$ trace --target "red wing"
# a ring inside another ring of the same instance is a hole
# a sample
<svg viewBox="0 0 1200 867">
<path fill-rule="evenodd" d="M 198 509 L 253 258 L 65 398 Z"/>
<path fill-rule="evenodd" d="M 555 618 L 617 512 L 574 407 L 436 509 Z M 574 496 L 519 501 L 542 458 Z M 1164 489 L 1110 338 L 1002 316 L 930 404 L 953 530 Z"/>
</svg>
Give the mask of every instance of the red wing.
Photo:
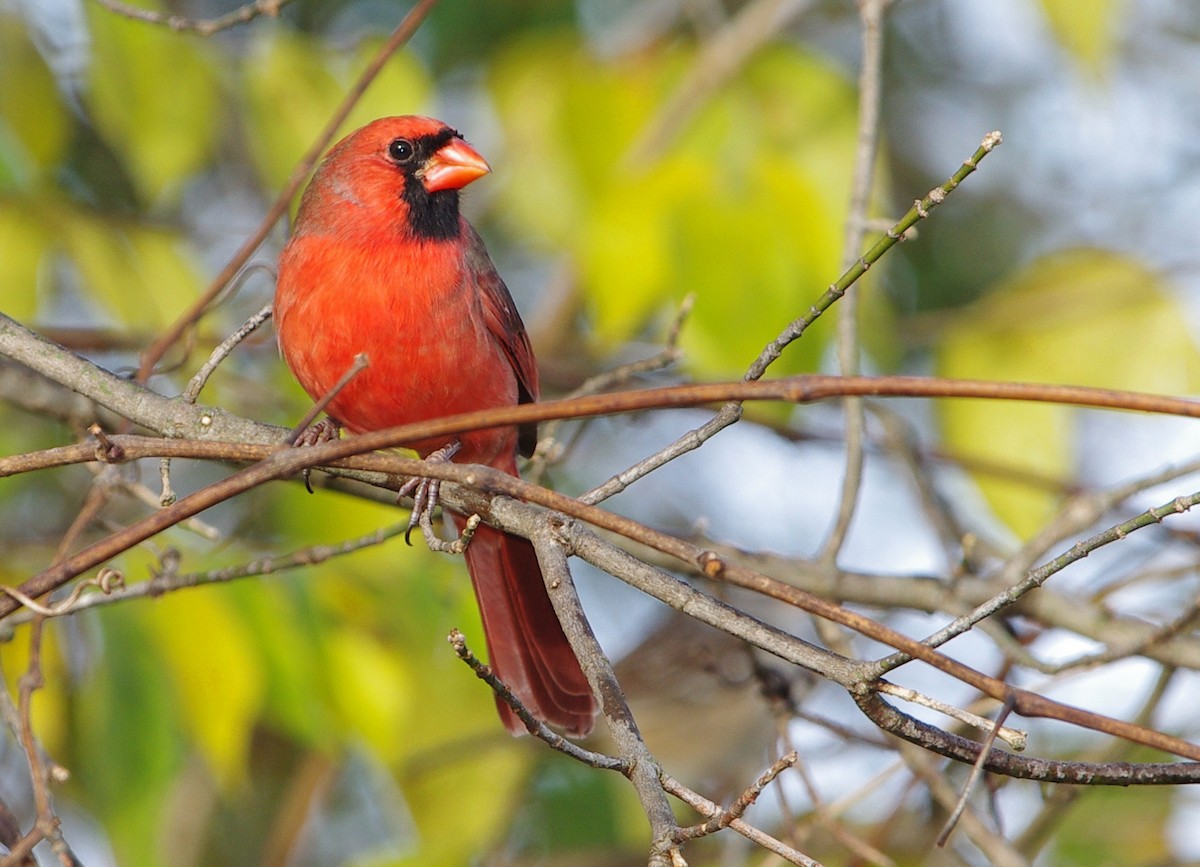
<svg viewBox="0 0 1200 867">
<path fill-rule="evenodd" d="M 537 365 L 525 327 L 509 291 L 498 273 L 487 252 L 482 240 L 472 227 L 464 221 L 467 230 L 466 261 L 479 292 L 487 326 L 492 336 L 501 346 L 517 378 L 519 404 L 536 402 L 539 393 Z M 525 425 L 519 431 L 519 450 L 524 457 L 532 455 L 537 440 L 536 425 Z"/>
</svg>

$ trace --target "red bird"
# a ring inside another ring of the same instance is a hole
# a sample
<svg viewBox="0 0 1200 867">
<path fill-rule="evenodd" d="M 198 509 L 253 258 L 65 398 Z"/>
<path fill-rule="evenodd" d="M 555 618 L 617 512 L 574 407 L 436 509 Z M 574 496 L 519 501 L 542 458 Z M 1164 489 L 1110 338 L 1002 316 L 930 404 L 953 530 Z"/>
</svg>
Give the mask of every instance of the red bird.
<svg viewBox="0 0 1200 867">
<path fill-rule="evenodd" d="M 459 212 L 459 189 L 491 170 L 485 160 L 451 127 L 431 118 L 407 116 L 378 119 L 341 140 L 326 156 L 303 195 L 292 236 L 281 254 L 274 313 L 282 355 L 302 386 L 314 399 L 326 395 L 352 366 L 356 355 L 365 352 L 370 362 L 328 404 L 329 417 L 355 434 L 464 412 L 536 401 L 538 394 L 537 367 L 524 325 L 478 234 Z M 464 552 L 480 609 L 493 669 L 536 716 L 579 737 L 591 731 L 596 703 L 551 604 L 531 542 L 481 524 Z M 517 475 L 516 452 L 529 456 L 537 442 L 535 425 L 468 432 L 460 436 L 455 461 L 484 464 Z M 501 718 L 511 733 L 522 734 L 525 727 L 506 704 L 496 699 Z M 424 457 L 455 442 L 427 440 L 406 444 Z M 465 520 L 453 515 L 460 532 Z"/>
</svg>

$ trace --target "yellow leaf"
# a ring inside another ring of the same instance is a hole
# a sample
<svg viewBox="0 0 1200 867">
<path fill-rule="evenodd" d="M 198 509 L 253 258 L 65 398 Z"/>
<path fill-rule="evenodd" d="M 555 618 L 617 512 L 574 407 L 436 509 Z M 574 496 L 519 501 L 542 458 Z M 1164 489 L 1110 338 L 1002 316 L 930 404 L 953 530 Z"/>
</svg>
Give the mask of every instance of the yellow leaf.
<svg viewBox="0 0 1200 867">
<path fill-rule="evenodd" d="M 412 51 L 392 56 L 356 104 L 344 125 L 346 133 L 380 117 L 407 114 L 419 114 L 426 109 L 433 89 L 429 75 Z M 353 51 L 331 51 L 326 47 L 328 60 L 341 86 L 343 97 L 379 49 L 382 39 L 374 38 L 361 41 Z M 448 114 L 443 120 L 454 126 L 460 120 Z"/>
<path fill-rule="evenodd" d="M 671 259 L 678 254 L 677 201 L 691 197 L 689 190 L 706 187 L 710 180 L 704 164 L 686 157 L 671 161 L 651 176 L 634 179 L 627 177 L 617 178 L 595 199 L 576 241 L 582 282 L 591 289 L 589 295 L 597 339 L 606 344 L 620 342 L 641 326 L 648 314 L 669 297 L 681 295 L 674 280 L 676 268 Z M 638 201 L 639 207 L 631 208 L 630 201 Z"/>
<path fill-rule="evenodd" d="M 55 625 L 48 622 L 41 645 L 40 662 L 43 686 L 33 694 L 31 723 L 36 736 L 51 755 L 63 756 L 70 731 L 67 688 L 71 678 L 64 665 L 60 650 L 61 646 L 54 633 Z M 16 627 L 13 637 L 0 647 L 0 662 L 14 705 L 18 702 L 19 680 L 27 672 L 30 658 L 29 627 Z M 15 587 L 27 576 L 4 575 L 1 582 Z"/>
<path fill-rule="evenodd" d="M 562 144 L 562 106 L 565 94 L 562 72 L 574 64 L 574 47 L 562 38 L 545 38 L 522 41 L 516 50 L 503 53 L 488 74 L 498 113 L 504 124 L 505 150 L 492 161 L 498 167 L 495 182 L 505 220 L 528 243 L 559 252 L 574 238 L 584 206 L 584 190 L 572 156 Z"/>
<path fill-rule="evenodd" d="M 46 252 L 50 247 L 50 233 L 28 208 L 15 201 L 0 201 L 0 290 L 5 298 L 2 307 L 6 314 L 19 320 L 30 321 L 37 310 L 39 277 Z"/>
<path fill-rule="evenodd" d="M 659 132 L 667 137 L 634 165 L 626 158 L 656 125 L 657 117 L 698 59 L 695 51 L 678 47 L 605 62 L 565 39 L 541 37 L 502 55 L 491 76 L 511 147 L 503 155 L 502 211 L 518 223 L 524 239 L 549 248 L 574 252 L 596 339 L 607 347 L 626 341 L 674 310 L 685 294 L 696 293 L 696 304 L 681 341 L 693 366 L 723 376 L 742 369 L 835 278 L 855 132 L 853 88 L 832 68 L 791 48 L 765 50 L 737 77 L 676 128 Z M 809 368 L 820 353 L 826 331 L 817 328 L 787 354 L 780 371 Z"/>
<path fill-rule="evenodd" d="M 213 149 L 219 127 L 216 64 L 200 40 L 184 38 L 167 28 L 148 26 L 89 4 L 93 55 L 87 100 L 96 123 L 107 141 L 125 156 L 126 164 L 142 195 L 152 202 L 165 194 L 176 198 L 182 191 L 182 182 L 205 163 Z"/>
<path fill-rule="evenodd" d="M 1042 7 L 1052 31 L 1060 44 L 1072 54 L 1082 68 L 1091 73 L 1101 73 L 1112 54 L 1115 41 L 1116 21 L 1121 11 L 1123 0 L 1041 0 Z"/>
<path fill-rule="evenodd" d="M 494 843 L 496 836 L 512 821 L 512 806 L 525 780 L 532 754 L 526 748 L 528 744 L 510 739 L 499 748 L 484 749 L 466 748 L 461 762 L 425 763 L 420 772 L 404 782 L 404 789 L 416 823 L 422 845 L 418 853 L 394 863 L 424 867 L 456 867 L 470 862 Z"/>
<path fill-rule="evenodd" d="M 278 189 L 286 181 L 301 156 L 312 146 L 377 44 L 365 41 L 354 53 L 334 52 L 325 43 L 291 32 L 279 31 L 273 37 L 260 43 L 242 71 L 249 104 L 246 119 L 250 129 L 249 144 L 257 167 L 268 189 Z M 380 116 L 420 113 L 428 98 L 430 87 L 428 75 L 410 53 L 393 56 L 355 107 L 342 129 L 344 134 Z"/>
<path fill-rule="evenodd" d="M 28 170 L 46 168 L 56 162 L 64 148 L 69 129 L 68 118 L 59 99 L 53 77 L 18 19 L 0 14 L 0 177 L 7 163 L 18 177 Z"/>
<path fill-rule="evenodd" d="M 372 637 L 349 627 L 333 632 L 324 646 L 324 661 L 328 668 L 327 678 L 345 730 L 351 731 L 364 740 L 384 762 L 393 762 L 406 753 L 407 739 L 402 735 L 408 726 L 421 698 L 415 689 L 411 672 L 396 653 Z"/>
<path fill-rule="evenodd" d="M 232 608 L 229 598 L 212 589 L 166 596 L 144 610 L 146 625 L 156 641 L 173 681 L 185 723 L 218 781 L 227 786 L 244 782 L 250 738 L 262 704 L 264 688 L 263 675 L 252 636 Z"/>
<path fill-rule="evenodd" d="M 178 237 L 167 231 L 129 225 L 125 226 L 69 209 L 59 209 L 54 219 L 59 242 L 83 279 L 85 289 L 123 323 L 153 328 L 171 320 L 196 296 L 199 281 Z"/>
<path fill-rule="evenodd" d="M 1185 319 L 1161 278 L 1133 260 L 1102 250 L 1072 250 L 1039 259 L 963 313 L 946 333 L 938 355 L 938 373 L 948 377 L 1061 383 L 1178 394 L 1194 393 L 1200 386 L 1200 354 L 1184 324 Z M 1052 478 L 1069 478 L 1075 447 L 1075 410 L 1054 405 L 980 401 L 946 401 L 941 408 L 946 442 L 959 453 Z M 997 515 L 1023 537 L 1040 527 L 1056 507 L 1057 499 L 1043 488 L 981 475 L 978 482 Z"/>
</svg>

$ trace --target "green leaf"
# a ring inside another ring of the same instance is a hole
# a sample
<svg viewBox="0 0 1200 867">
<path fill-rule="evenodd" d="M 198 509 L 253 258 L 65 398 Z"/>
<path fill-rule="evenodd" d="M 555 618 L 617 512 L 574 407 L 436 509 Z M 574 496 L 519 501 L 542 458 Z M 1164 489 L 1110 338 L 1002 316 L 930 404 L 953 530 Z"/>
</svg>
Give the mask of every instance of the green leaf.
<svg viewBox="0 0 1200 867">
<path fill-rule="evenodd" d="M 110 608 L 88 620 L 102 625 L 103 641 L 96 650 L 96 665 L 91 669 L 70 715 L 75 734 L 75 753 L 71 756 L 72 786 L 83 804 L 102 821 L 121 864 L 136 867 L 161 863 L 157 849 L 160 844 L 155 831 L 161 828 L 167 795 L 183 760 L 183 741 L 169 686 L 158 656 L 152 650 L 151 636 L 142 624 L 143 613 L 130 606 Z"/>
<path fill-rule="evenodd" d="M 1151 786 L 1125 789 L 1110 787 L 1090 787 L 1064 818 L 1061 832 L 1056 835 L 1052 854 L 1048 852 L 1046 862 L 1065 867 L 1089 867 L 1102 864 L 1143 865 L 1179 863 L 1177 850 L 1172 848 L 1167 827 L 1173 811 L 1188 809 L 1172 799 L 1170 791 L 1163 787 Z M 1154 761 L 1150 755 L 1138 755 L 1138 761 Z"/>
<path fill-rule="evenodd" d="M 184 38 L 167 28 L 148 26 L 89 4 L 93 56 L 87 102 L 96 123 L 108 142 L 125 157 L 127 168 L 145 199 L 152 202 L 162 197 L 177 198 L 187 177 L 201 168 L 211 156 L 220 127 L 216 63 L 200 40 Z"/>
<path fill-rule="evenodd" d="M 1185 319 L 1162 278 L 1139 263 L 1109 251 L 1082 249 L 1058 253 L 1035 261 L 980 302 L 966 309 L 946 331 L 937 359 L 939 374 L 947 377 L 1073 384 L 1176 394 L 1194 393 L 1200 386 L 1200 355 L 1184 323 Z M 1076 448 L 1075 409 L 1047 404 L 1020 404 L 1003 401 L 945 401 L 940 407 L 946 441 L 957 453 L 1052 478 L 1070 477 Z M 978 482 L 997 515 L 1022 537 L 1042 526 L 1058 504 L 1054 494 L 1019 482 L 980 475 Z"/>
<path fill-rule="evenodd" d="M 482 654 L 483 640 L 470 580 L 462 558 L 448 558 L 395 538 L 339 558 L 335 566 L 304 577 L 306 593 L 312 602 L 314 652 L 319 658 L 346 660 L 361 651 L 365 669 L 348 680 L 338 664 L 317 664 L 309 675 L 338 726 L 369 742 L 387 762 L 395 762 L 401 755 L 436 748 L 446 741 L 498 728 L 490 692 L 452 653 L 445 639 L 451 627 L 460 627 Z M 296 545 L 335 544 L 407 517 L 400 509 L 326 492 L 310 497 L 297 487 L 284 494 L 275 510 Z M 356 706 L 364 701 L 371 710 L 358 720 Z M 394 695 L 378 696 L 383 682 Z"/>
<path fill-rule="evenodd" d="M 319 748 L 332 749 L 335 741 L 334 712 L 323 679 L 313 675 L 322 668 L 321 645 L 323 638 L 322 626 L 312 615 L 309 585 L 301 580 L 285 578 L 280 580 L 258 580 L 240 581 L 219 591 L 230 596 L 255 645 L 255 654 L 264 667 L 264 714 L 267 720 L 300 742 Z"/>
<path fill-rule="evenodd" d="M 623 842 L 622 831 L 628 832 L 627 816 L 621 815 L 618 808 L 621 792 L 612 787 L 612 775 L 591 774 L 585 765 L 558 761 L 553 758 L 540 764 L 532 780 L 528 802 L 520 817 L 524 826 L 516 829 L 521 836 L 528 838 L 529 855 L 562 852 L 611 849 Z"/>
</svg>

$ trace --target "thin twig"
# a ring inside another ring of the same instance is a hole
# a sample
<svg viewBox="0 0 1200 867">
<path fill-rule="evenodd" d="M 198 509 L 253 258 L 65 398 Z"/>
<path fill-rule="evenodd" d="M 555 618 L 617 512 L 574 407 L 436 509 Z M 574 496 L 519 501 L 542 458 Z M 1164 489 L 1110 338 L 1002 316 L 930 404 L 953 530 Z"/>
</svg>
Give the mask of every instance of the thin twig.
<svg viewBox="0 0 1200 867">
<path fill-rule="evenodd" d="M 1028 863 L 1015 849 L 1010 842 L 1000 837 L 980 819 L 976 812 L 967 807 L 960 820 L 963 830 L 972 842 L 984 855 L 988 863 L 994 867 L 1029 867 Z M 957 803 L 958 795 L 946 777 L 944 770 L 938 766 L 935 758 L 909 744 L 898 744 L 900 754 L 912 772 L 926 787 L 935 801 L 945 809 L 949 810 Z"/>
<path fill-rule="evenodd" d="M 1076 543 L 1067 551 L 1027 573 L 1023 579 L 974 608 L 971 612 L 956 619 L 923 642 L 924 646 L 937 647 L 968 630 L 978 623 L 1011 606 L 1024 596 L 1042 585 L 1053 576 L 1075 562 L 1104 546 L 1123 539 L 1132 532 L 1160 523 L 1168 516 L 1186 513 L 1200 502 L 1200 492 L 1178 497 L 1157 507 L 1153 507 L 1132 518 Z M 880 676 L 904 662 L 903 654 L 890 656 L 877 662 L 874 667 Z"/>
<path fill-rule="evenodd" d="M 181 396 L 184 401 L 194 404 L 204 386 L 215 370 L 236 347 L 273 315 L 273 304 L 267 304 L 254 314 L 240 327 L 213 350 L 208 359 L 191 379 Z"/>
<path fill-rule="evenodd" d="M 228 582 L 247 578 L 274 574 L 292 569 L 313 566 L 339 556 L 379 544 L 404 533 L 408 522 L 401 522 L 337 544 L 307 546 L 287 554 L 257 559 L 243 564 L 201 572 L 180 572 L 170 567 L 159 571 L 149 580 L 117 588 L 110 585 L 111 592 L 82 595 L 69 605 L 59 604 L 51 609 L 54 617 L 72 615 L 88 609 L 115 604 L 142 598 L 154 598 L 180 590 Z M 32 612 L 18 612 L 0 624 L 0 641 L 6 640 L 12 635 L 12 629 L 32 619 Z"/>
<path fill-rule="evenodd" d="M 283 7 L 294 0 L 255 0 L 223 15 L 209 19 L 192 19 L 182 16 L 162 13 L 128 4 L 119 0 L 95 0 L 100 6 L 117 15 L 146 23 L 164 26 L 178 32 L 191 32 L 206 37 L 226 29 L 249 22 L 260 16 L 276 18 Z"/>
<path fill-rule="evenodd" d="M 331 388 L 313 405 L 285 439 L 285 444 L 294 445 L 319 415 L 340 392 L 360 373 L 369 367 L 369 357 L 364 351 L 355 355 L 351 365 Z"/>
<path fill-rule="evenodd" d="M 1086 668 L 1092 668 L 1108 663 L 1136 656 L 1151 656 L 1155 645 L 1164 643 L 1190 629 L 1200 617 L 1200 598 L 1196 598 L 1177 616 L 1159 626 L 1150 628 L 1130 642 L 1112 642 L 1104 649 L 1092 654 L 1086 654 L 1061 663 L 1057 665 L 1044 665 L 1046 674 L 1056 674 Z M 1188 570 L 1194 571 L 1194 565 L 1189 565 Z"/>
<path fill-rule="evenodd" d="M 777 855 L 789 863 L 809 867 L 823 867 L 820 863 L 744 821 L 740 819 L 735 819 L 729 823 L 729 827 L 760 847 Z M 704 816 L 717 816 L 725 812 L 721 806 L 705 798 L 670 776 L 664 775 L 661 780 L 663 788 L 666 792 L 683 801 Z"/>
<path fill-rule="evenodd" d="M 959 797 L 936 841 L 937 847 L 944 847 L 966 808 L 970 794 L 982 775 L 984 762 L 996 739 L 1012 709 L 1012 703 L 1007 701 L 1002 705 L 995 722 L 991 727 L 981 746 L 979 758 L 973 766 L 971 772 L 963 786 Z"/>
<path fill-rule="evenodd" d="M 861 42 L 863 57 L 859 77 L 857 140 L 852 178 L 852 188 L 843 241 L 842 268 L 848 268 L 860 254 L 866 233 L 866 219 L 874 178 L 879 136 L 883 46 L 883 17 L 892 0 L 858 0 L 862 37 Z M 845 467 L 835 519 L 817 559 L 831 566 L 835 563 L 844 542 L 856 509 L 863 476 L 864 461 L 865 415 L 861 398 L 847 398 L 843 403 L 845 422 Z M 843 375 L 857 375 L 861 369 L 858 325 L 860 304 L 858 291 L 852 286 L 847 292 L 839 312 L 837 331 L 837 351 L 839 370 Z"/>
<path fill-rule="evenodd" d="M 736 75 L 758 50 L 774 38 L 812 4 L 812 0 L 753 0 L 740 7 L 735 15 L 700 47 L 686 74 L 624 156 L 621 164 L 629 171 L 643 171 L 663 154 L 678 135 L 687 128 L 687 123 L 720 87 Z"/>
<path fill-rule="evenodd" d="M 589 378 L 566 397 L 571 398 L 603 393 L 619 386 L 627 385 L 640 375 L 660 371 L 677 363 L 681 355 L 678 344 L 685 323 L 693 308 L 695 296 L 689 292 L 680 304 L 660 350 L 652 356 L 631 362 Z M 562 450 L 556 443 L 556 438 L 566 419 L 555 419 L 547 423 L 541 430 L 537 449 L 528 472 L 524 473 L 524 477 L 536 483 L 540 481 L 548 465 L 557 460 Z"/>
<path fill-rule="evenodd" d="M 388 457 L 406 474 L 428 476 L 475 485 L 486 477 L 488 491 L 520 497 L 572 514 L 650 545 L 695 566 L 706 575 L 751 589 L 850 627 L 924 661 L 1000 700 L 1010 687 L 954 661 L 878 623 L 849 610 L 730 563 L 710 552 L 625 519 L 532 486 L 525 486 L 513 477 L 481 467 L 429 464 Z M 144 519 L 123 533 L 101 541 L 26 582 L 21 591 L 34 597 L 199 510 L 269 480 L 289 475 L 309 466 L 328 463 L 365 450 L 389 447 L 415 439 L 478 427 L 478 412 L 453 419 L 400 427 L 300 450 L 286 449 L 248 469 L 179 501 L 173 506 Z M 1051 716 L 1188 757 L 1200 757 L 1197 747 L 1175 738 L 1074 709 L 1024 691 L 1017 691 L 1016 711 L 1025 716 Z M 524 423 L 546 406 L 528 405 L 489 412 L 489 424 Z M 1041 390 L 1007 384 L 986 384 L 992 396 L 1042 395 L 1072 393 L 1074 389 Z M 811 380 L 800 379 L 758 383 L 765 388 L 786 383 L 785 394 L 809 396 Z M 1122 527 L 1122 535 L 1160 520 L 1166 512 L 1153 511 L 1145 518 Z M 1130 406 L 1129 394 L 1084 391 L 1092 403 L 1103 395 L 1123 406 Z M 833 678 L 846 685 L 862 684 L 862 672 L 851 668 Z M 606 395 L 575 402 L 611 407 L 606 401 L 630 395 Z M 1192 501 L 1182 498 L 1170 503 L 1171 514 L 1189 507 Z M 15 608 L 13 601 L 0 598 L 0 617 Z M 690 397 L 707 393 L 704 386 L 689 386 Z M 1031 766 L 1005 760 L 1000 763 L 1006 768 Z M 1190 415 L 1200 404 L 1180 402 Z M 870 696 L 856 695 L 867 711 Z M 1119 537 L 1114 534 L 1097 542 L 1103 545 Z M 1144 782 L 1147 778 L 1135 773 L 1130 781 Z M 1132 401 L 1158 405 L 1158 399 Z M 944 390 L 947 383 L 937 383 L 933 391 Z M 831 675 L 827 659 L 823 674 Z M 971 762 L 978 750 L 969 750 Z"/>
<path fill-rule="evenodd" d="M 755 803 L 766 787 L 784 771 L 794 766 L 799 760 L 798 752 L 792 750 L 779 758 L 753 783 L 743 791 L 731 806 L 709 817 L 707 821 L 698 825 L 679 829 L 677 837 L 680 841 L 707 836 L 729 827 L 733 821 L 741 819 L 747 809 Z"/>
<path fill-rule="evenodd" d="M 456 628 L 448 634 L 448 639 L 456 655 L 507 704 L 522 721 L 531 734 L 545 742 L 552 748 L 593 768 L 616 771 L 625 775 L 629 775 L 629 764 L 627 760 L 585 749 L 555 732 L 530 712 L 508 686 L 494 674 L 490 667 L 481 662 L 467 646 L 465 636 Z"/>
<path fill-rule="evenodd" d="M 167 479 L 166 483 L 158 496 L 146 486 L 131 479 L 122 479 L 113 486 L 150 508 L 156 509 L 170 504 L 177 499 L 169 483 L 169 475 L 165 477 L 160 472 L 160 480 Z M 221 531 L 196 516 L 180 524 L 182 528 L 210 542 L 215 542 L 221 540 Z M 162 462 L 168 461 L 170 458 L 162 458 L 160 462 L 160 470 Z"/>
<path fill-rule="evenodd" d="M 1017 751 L 1022 751 L 1027 747 L 1028 734 L 1022 730 L 1001 726 L 966 710 L 924 695 L 908 688 L 882 681 L 876 686 L 879 692 L 897 697 L 909 702 L 930 708 L 979 730 L 988 733 L 990 742 L 998 736 Z"/>
<path fill-rule="evenodd" d="M 72 611 L 85 590 L 91 587 L 96 587 L 105 595 L 110 595 L 117 591 L 124 589 L 124 576 L 119 571 L 111 569 L 102 569 L 96 577 L 79 582 L 67 598 L 50 606 L 44 605 L 22 593 L 18 589 L 5 585 L 0 585 L 0 591 L 10 596 L 35 614 L 42 617 L 55 617 Z"/>
<path fill-rule="evenodd" d="M 47 761 L 35 734 L 32 719 L 33 695 L 44 686 L 42 653 L 47 617 L 35 612 L 30 623 L 28 664 L 25 671 L 18 681 L 19 740 L 28 764 L 36 814 L 34 826 L 21 844 L 37 845 L 37 836 L 48 840 L 64 867 L 72 867 L 72 858 L 62 835 L 61 822 L 55 811 L 50 786 L 51 780 L 66 780 L 66 770 Z M 102 475 L 93 482 L 79 511 L 58 544 L 52 562 L 57 564 L 63 561 L 79 537 L 94 520 L 108 502 L 109 490 Z M 22 863 L 24 855 L 14 851 L 0 866 Z M 44 596 L 49 590 L 29 596 Z M 107 451 L 115 451 L 108 444 Z"/>
<path fill-rule="evenodd" d="M 1057 786 L 1046 793 L 1042 799 L 1040 811 L 1022 830 L 1013 843 L 1016 849 L 1033 862 L 1041 848 L 1050 840 L 1054 827 L 1063 821 L 1069 813 L 1071 806 L 1088 790 L 1077 786 Z M 1162 669 L 1135 718 L 1140 723 L 1149 724 L 1157 713 L 1178 670 L 1169 666 Z M 1120 741 L 1111 741 L 1094 757 L 1101 761 L 1115 763 L 1128 760 L 1137 750 L 1134 745 Z"/>
<path fill-rule="evenodd" d="M 934 475 L 928 465 L 928 455 L 922 450 L 914 427 L 903 415 L 882 402 L 872 401 L 867 405 L 872 415 L 883 427 L 885 447 L 908 472 L 909 479 L 919 498 L 928 521 L 937 533 L 949 564 L 958 561 L 961 568 L 955 569 L 954 580 L 958 581 L 966 571 L 973 573 L 978 571 L 980 557 L 977 549 L 983 547 L 980 543 L 973 546 L 968 541 L 969 534 L 951 505 L 938 489 Z"/>
<path fill-rule="evenodd" d="M 805 375 L 775 380 L 681 385 L 482 410 L 358 435 L 350 454 L 395 447 L 410 442 L 494 427 L 534 423 L 556 418 L 583 418 L 647 410 L 699 406 L 713 402 L 763 400 L 804 404 L 852 394 L 873 396 L 946 398 L 953 397 L 1042 402 L 1200 418 L 1200 401 L 1163 395 L 1076 386 L 958 380 L 902 376 L 860 377 Z M 141 387 L 124 382 L 131 390 L 112 402 L 135 416 L 134 422 L 184 439 L 180 429 L 193 424 L 213 450 L 205 453 L 202 447 L 163 443 L 158 454 L 238 460 L 256 460 L 278 445 L 284 437 L 282 429 L 256 423 L 209 408 L 181 409 L 179 403 L 154 394 Z M 70 445 L 37 453 L 0 458 L 0 477 L 103 457 Z M 94 391 L 102 397 L 112 380 L 102 379 Z M 113 442 L 136 442 L 125 437 L 113 437 Z M 0 313 L 0 339 L 4 322 Z"/>
</svg>

